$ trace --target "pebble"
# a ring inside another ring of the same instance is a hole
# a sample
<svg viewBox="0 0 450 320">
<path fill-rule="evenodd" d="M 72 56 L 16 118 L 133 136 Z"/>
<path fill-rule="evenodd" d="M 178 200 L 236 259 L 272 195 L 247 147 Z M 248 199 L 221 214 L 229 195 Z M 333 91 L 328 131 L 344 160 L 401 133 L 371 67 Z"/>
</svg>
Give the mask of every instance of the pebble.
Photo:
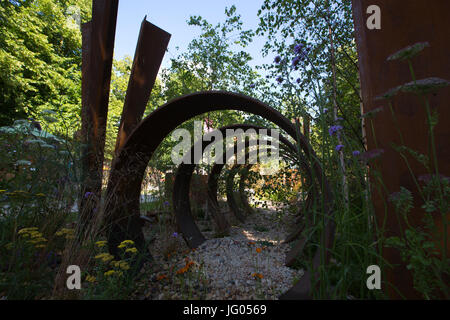
<svg viewBox="0 0 450 320">
<path fill-rule="evenodd" d="M 168 281 L 161 288 L 162 292 L 153 296 L 153 299 L 185 299 L 188 295 L 187 285 L 191 286 L 192 296 L 202 299 L 212 300 L 233 299 L 278 299 L 279 295 L 291 288 L 295 279 L 300 279 L 304 271 L 289 268 L 284 265 L 286 254 L 290 247 L 282 242 L 288 233 L 290 219 L 277 220 L 277 210 L 261 210 L 247 217 L 246 222 L 239 224 L 235 221 L 230 232 L 230 236 L 222 238 L 212 238 L 206 241 L 194 251 L 188 250 L 184 242 L 181 238 L 177 250 L 188 254 L 172 256 L 170 261 L 161 261 L 162 265 L 158 267 L 168 274 L 175 264 L 176 270 L 184 265 L 186 256 L 194 262 L 193 275 L 190 276 L 191 284 L 185 278 L 185 285 L 180 285 L 180 277 L 172 281 Z M 157 253 L 153 255 L 164 260 L 164 254 Z M 255 273 L 262 275 L 262 279 L 255 277 Z M 164 239 L 157 240 L 154 245 L 159 242 L 163 244 Z M 200 284 L 197 279 L 205 279 Z M 183 286 L 186 293 L 181 292 Z M 161 282 L 157 281 L 157 285 Z"/>
</svg>

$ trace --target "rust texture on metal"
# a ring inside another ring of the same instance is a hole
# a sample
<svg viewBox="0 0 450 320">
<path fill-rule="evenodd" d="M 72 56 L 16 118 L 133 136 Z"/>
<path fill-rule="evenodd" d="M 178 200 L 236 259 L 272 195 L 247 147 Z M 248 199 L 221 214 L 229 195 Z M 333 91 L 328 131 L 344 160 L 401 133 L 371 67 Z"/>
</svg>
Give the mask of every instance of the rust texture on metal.
<svg viewBox="0 0 450 320">
<path fill-rule="evenodd" d="M 296 147 L 288 140 L 284 137 L 280 135 L 280 150 L 283 150 L 283 157 L 294 163 L 298 161 L 305 176 L 306 184 L 310 186 L 310 190 L 308 193 L 308 200 L 303 208 L 299 209 L 298 216 L 300 219 L 310 209 L 313 203 L 311 201 L 314 196 L 314 192 L 318 193 L 312 180 L 312 176 L 311 169 L 305 157 L 297 152 Z M 217 200 L 218 179 L 219 179 L 222 170 L 225 165 L 222 163 L 215 163 L 211 169 L 208 178 L 208 198 L 210 210 L 214 212 L 219 210 L 219 206 Z M 292 232 L 287 237 L 285 241 L 290 242 L 296 239 L 301 233 L 304 228 L 302 221 L 298 221 Z M 232 156 L 236 151 L 232 152 L 229 150 L 224 152 L 222 157 L 226 157 L 227 154 Z M 247 125 L 249 128 L 260 129 L 266 129 L 262 127 Z M 244 194 L 242 197 L 242 201 L 248 205 L 247 199 Z M 232 205 L 230 210 L 234 213 L 233 208 L 235 207 Z M 232 199 L 231 197 L 227 197 L 227 203 L 229 198 Z M 294 155 L 296 156 L 289 156 L 289 154 Z"/>
<path fill-rule="evenodd" d="M 219 211 L 219 207 L 217 199 L 218 180 L 221 174 L 222 170 L 229 159 L 228 157 L 236 154 L 236 144 L 234 146 L 224 151 L 222 155 L 223 163 L 215 163 L 212 167 L 208 176 L 208 198 L 210 210 L 214 213 L 215 211 Z M 283 135 L 279 135 L 280 149 L 285 150 L 285 152 L 283 152 L 283 156 L 290 160 L 295 162 L 294 157 L 286 157 L 287 153 L 297 153 L 295 146 L 287 139 Z M 311 170 L 305 158 L 300 153 L 299 157 L 300 161 L 300 165 L 303 171 L 308 178 L 306 179 L 310 182 L 312 178 L 311 175 Z M 271 130 L 263 127 L 247 124 L 242 124 L 238 127 L 244 129 L 267 130 L 268 135 L 271 135 Z M 239 211 L 237 214 L 234 210 L 235 206 L 233 204 L 229 207 L 233 213 L 239 215 Z M 227 197 L 227 201 L 234 201 L 232 197 Z M 247 156 L 248 153 L 244 154 Z M 230 149 L 234 148 L 234 150 Z"/>
<path fill-rule="evenodd" d="M 142 119 L 145 110 L 163 58 L 169 42 L 171 35 L 149 22 L 144 18 L 142 22 L 136 49 L 129 81 L 117 137 L 115 150 L 116 154 L 132 131 Z"/>
<path fill-rule="evenodd" d="M 246 219 L 246 216 L 242 209 L 239 206 L 236 201 L 235 197 L 234 178 L 235 176 L 238 172 L 240 168 L 240 165 L 234 165 L 227 173 L 225 182 L 226 184 L 226 189 L 227 203 L 231 211 L 234 215 L 240 222 L 244 223 Z"/>
<path fill-rule="evenodd" d="M 92 20 L 82 26 L 83 44 L 82 65 L 82 133 L 87 147 L 84 151 L 83 158 L 83 178 L 86 191 L 92 192 L 96 195 L 95 199 L 100 199 L 102 179 L 105 140 L 112 64 L 118 5 L 118 0 L 94 0 L 92 7 Z M 94 208 L 87 208 L 83 214 L 90 216 Z M 84 196 L 80 205 L 84 206 Z"/>
<path fill-rule="evenodd" d="M 254 211 L 252 207 L 251 207 L 249 203 L 248 198 L 245 192 L 246 182 L 247 179 L 250 171 L 253 165 L 254 164 L 250 164 L 243 166 L 243 167 L 240 172 L 240 176 L 238 188 L 239 192 L 239 197 L 242 204 L 247 215 L 250 215 L 254 213 Z"/>
<path fill-rule="evenodd" d="M 106 196 L 108 200 L 105 207 L 106 219 L 109 224 L 108 244 L 110 252 L 117 253 L 117 244 L 126 239 L 133 239 L 139 248 L 144 248 L 144 241 L 139 214 L 139 203 L 141 186 L 147 164 L 158 146 L 169 133 L 184 122 L 196 116 L 209 112 L 221 110 L 237 110 L 258 115 L 273 122 L 295 139 L 304 153 L 306 158 L 317 159 L 314 151 L 304 136 L 296 131 L 294 125 L 278 111 L 255 99 L 241 94 L 219 91 L 210 91 L 191 94 L 173 100 L 155 110 L 138 125 L 128 138 L 119 153 L 111 171 Z M 323 233 L 322 245 L 326 248 L 322 263 L 327 263 L 330 256 L 329 250 L 334 238 L 334 222 L 331 218 L 333 213 L 331 209 L 332 195 L 328 182 L 322 170 L 320 163 L 313 161 L 312 168 L 325 200 L 324 205 L 325 229 Z M 307 270 L 301 280 L 292 288 L 279 298 L 286 299 L 294 299 L 311 298 L 311 277 L 317 278 L 317 274 L 311 274 L 311 270 Z M 319 250 L 316 250 L 313 260 L 313 265 L 316 269 L 321 263 Z"/>
<path fill-rule="evenodd" d="M 201 139 L 194 144 L 188 152 L 177 170 L 173 186 L 173 195 L 172 193 L 174 213 L 177 220 L 178 229 L 180 230 L 189 247 L 195 248 L 206 240 L 196 224 L 192 216 L 189 196 L 191 183 L 191 178 L 195 168 L 200 159 L 195 157 L 202 157 L 206 147 L 210 144 L 210 138 L 205 139 Z M 209 184 L 212 176 L 208 176 L 208 194 L 215 194 L 209 200 L 208 204 L 209 210 L 215 222 L 218 233 L 226 233 L 230 226 L 223 214 L 221 214 L 217 200 L 217 190 L 210 192 Z M 217 129 L 212 133 L 206 134 L 214 136 L 214 132 L 220 132 L 223 137 L 227 130 L 250 129 L 266 129 L 264 128 L 248 124 L 236 124 L 222 127 Z M 237 146 L 235 143 L 234 145 L 222 153 L 223 164 L 218 165 L 222 168 L 228 160 L 227 156 L 232 156 L 236 154 Z M 295 149 L 285 137 L 281 136 L 279 140 L 284 143 L 291 145 L 291 148 Z M 270 136 L 272 133 L 270 129 L 267 132 Z M 195 150 L 202 150 L 197 154 Z M 244 155 L 247 156 L 247 151 Z"/>
<path fill-rule="evenodd" d="M 406 0 L 353 0 L 353 9 L 364 112 L 368 112 L 381 106 L 385 108 L 372 119 L 373 131 L 367 130 L 367 140 L 368 150 L 383 149 L 384 153 L 377 160 L 376 170 L 380 173 L 387 190 L 382 193 L 374 188 L 373 199 L 377 220 L 385 222 L 385 237 L 397 236 L 401 238 L 406 226 L 398 221 L 392 204 L 386 201 L 389 194 L 399 191 L 402 186 L 413 192 L 415 207 L 408 215 L 409 223 L 414 226 L 421 225 L 424 214 L 421 208 L 423 201 L 420 197 L 413 178 L 400 154 L 393 149 L 392 145 L 405 145 L 422 154 L 428 154 L 429 147 L 426 111 L 420 98 L 412 94 L 400 93 L 392 101 L 397 123 L 394 124 L 387 101 L 376 101 L 375 97 L 380 95 L 395 87 L 412 81 L 408 63 L 400 61 L 386 61 L 388 56 L 410 45 L 420 42 L 427 42 L 431 44 L 412 60 L 416 80 L 434 77 L 450 80 L 450 66 L 448 62 L 450 49 L 448 18 L 450 10 L 450 1 L 446 0 L 429 1 L 425 0 L 410 1 Z M 436 149 L 440 173 L 450 177 L 450 109 L 447 104 L 450 99 L 450 88 L 447 87 L 428 97 L 431 105 L 439 114 L 439 121 L 435 129 Z M 401 252 L 392 248 L 383 248 L 383 258 L 394 268 L 385 267 L 386 282 L 393 284 L 384 288 L 391 298 L 416 298 L 420 297 L 413 287 L 412 277 L 401 257 Z M 366 25 L 367 9 L 370 5 L 377 5 L 381 10 L 381 30 L 369 30 Z M 416 178 L 425 173 L 425 169 L 417 161 L 410 161 L 410 167 Z M 444 219 L 448 219 L 448 216 L 436 215 L 435 221 L 441 234 L 444 230 Z M 447 257 L 450 256 L 450 243 L 447 243 Z M 401 141 L 397 130 L 402 131 L 403 141 Z M 372 176 L 372 184 L 377 185 L 376 179 Z"/>
</svg>

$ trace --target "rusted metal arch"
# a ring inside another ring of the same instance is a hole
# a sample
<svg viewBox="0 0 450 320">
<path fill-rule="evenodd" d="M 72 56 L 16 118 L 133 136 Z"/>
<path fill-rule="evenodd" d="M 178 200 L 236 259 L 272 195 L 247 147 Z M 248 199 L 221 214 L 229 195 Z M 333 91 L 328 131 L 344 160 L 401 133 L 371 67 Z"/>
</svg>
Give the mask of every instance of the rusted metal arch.
<svg viewBox="0 0 450 320">
<path fill-rule="evenodd" d="M 210 204 L 211 210 L 219 211 L 217 199 L 218 179 L 225 164 L 215 164 L 212 168 L 209 175 L 208 180 L 208 200 Z M 312 177 L 310 168 L 306 160 L 303 155 L 297 153 L 303 171 L 306 172 L 306 176 L 312 188 L 309 195 L 312 198 L 314 190 L 314 185 L 312 182 Z M 304 226 L 299 223 L 296 223 L 296 227 L 294 227 L 294 231 L 289 234 L 286 238 L 285 242 L 290 242 L 296 239 L 300 235 L 304 228 Z M 235 215 L 235 216 L 239 215 L 239 212 L 236 213 L 237 207 L 233 199 L 234 198 L 227 193 L 227 202 L 229 205 L 231 210 Z M 287 143 L 284 141 L 282 141 L 282 136 L 280 136 L 280 142 L 289 149 L 294 152 L 296 152 L 296 148 L 287 139 Z M 307 212 L 303 209 L 299 209 L 299 215 L 302 215 L 302 212 Z M 312 203 L 308 203 L 307 209 L 309 209 Z M 223 156 L 225 156 L 227 152 L 225 150 Z"/>
<path fill-rule="evenodd" d="M 309 219 L 306 213 L 310 210 L 312 205 L 313 205 L 312 196 L 313 198 L 313 192 L 309 192 L 307 196 L 303 207 L 299 209 L 299 215 L 296 221 L 295 222 L 295 226 L 292 232 L 285 238 L 284 242 L 287 243 L 294 241 L 301 234 L 305 227 L 307 222 L 309 221 Z M 304 221 L 301 220 L 303 219 Z"/>
<path fill-rule="evenodd" d="M 237 110 L 258 115 L 275 123 L 297 141 L 308 159 L 313 159 L 313 170 L 320 186 L 324 197 L 325 227 L 322 240 L 322 245 L 325 251 L 323 263 L 327 263 L 330 255 L 329 249 L 334 239 L 334 222 L 331 218 L 332 193 L 317 157 L 312 148 L 304 136 L 296 131 L 294 125 L 278 111 L 255 99 L 239 94 L 220 91 L 209 91 L 190 94 L 173 100 L 155 110 L 138 125 L 127 139 L 120 152 L 112 168 L 109 179 L 105 209 L 106 216 L 105 221 L 108 226 L 108 244 L 110 252 L 117 254 L 117 247 L 120 242 L 126 239 L 134 240 L 137 247 L 143 251 L 145 242 L 141 227 L 142 224 L 139 217 L 139 202 L 141 186 L 146 167 L 151 157 L 158 146 L 169 133 L 184 122 L 198 115 L 208 112 L 222 110 Z M 280 298 L 285 299 L 292 299 L 311 298 L 311 277 L 317 278 L 318 274 L 307 270 L 301 280 Z M 318 249 L 313 257 L 313 265 L 316 269 L 320 265 L 321 253 Z"/>
<path fill-rule="evenodd" d="M 209 175 L 208 182 L 208 199 L 211 203 L 210 208 L 215 211 L 211 215 L 222 217 L 217 201 L 217 188 L 218 178 L 228 159 L 226 155 L 234 156 L 236 145 L 223 152 L 222 159 L 226 159 L 221 163 L 216 163 L 213 167 Z M 178 214 L 183 214 L 186 220 L 186 212 L 190 213 L 189 194 L 190 178 L 196 165 L 190 167 L 191 172 L 185 172 L 184 177 L 190 177 L 185 180 L 177 180 L 183 184 L 183 193 L 178 194 L 177 197 L 183 197 L 185 206 L 178 211 Z M 300 239 L 295 246 L 287 253 L 285 264 L 290 267 L 295 263 L 296 259 L 302 252 L 307 242 L 307 238 Z M 227 194 L 227 202 L 232 212 L 240 221 L 244 221 L 244 216 L 240 214 L 240 210 L 235 202 L 233 192 L 228 187 Z M 299 237 L 306 226 L 297 224 L 292 233 L 288 235 L 285 241 L 290 242 Z M 189 239 L 188 244 L 195 243 L 201 244 L 207 239 L 199 237 L 201 233 L 198 229 L 198 233 L 188 234 L 184 239 Z M 282 136 L 280 136 L 280 142 L 291 150 L 297 151 L 295 146 Z M 310 169 L 303 155 L 296 153 L 302 161 L 300 162 L 311 177 Z M 295 287 L 286 293 L 286 298 L 294 298 L 298 296 Z M 192 156 L 195 147 L 193 146 L 190 153 Z M 244 125 L 234 125 L 236 129 Z M 189 213 L 192 220 L 190 223 L 196 224 Z M 315 262 L 320 261 L 316 255 Z M 222 229 L 218 232 L 227 232 Z M 186 164 L 181 164 L 179 169 Z M 174 187 L 178 185 L 178 183 L 174 183 Z M 315 190 L 313 184 L 311 190 Z M 245 155 L 247 158 L 248 149 Z M 174 202 L 179 201 L 174 198 Z M 190 232 L 185 227 L 184 230 Z M 309 220 L 306 218 L 305 223 Z M 259 129 L 266 129 L 261 127 Z M 232 152 L 229 151 L 233 148 Z M 249 127 L 252 125 L 246 125 Z"/>
<path fill-rule="evenodd" d="M 194 170 L 199 159 L 195 159 L 195 149 L 198 148 L 202 151 L 198 156 L 203 156 L 204 149 L 211 143 L 209 137 L 207 142 L 203 139 L 195 142 L 190 151 L 179 166 L 175 176 L 173 191 L 173 207 L 178 227 L 189 247 L 194 248 L 198 246 L 206 240 L 193 219 L 191 212 L 189 195 L 191 178 Z M 216 223 L 217 227 L 219 233 L 225 233 L 229 228 L 229 224 L 218 208 L 217 198 L 216 191 L 210 202 L 212 215 Z M 250 124 L 235 124 L 215 129 L 223 135 L 228 129 L 238 130 L 236 129 L 256 129 L 254 130 L 265 129 L 270 135 L 272 129 L 268 129 Z M 222 169 L 228 160 L 227 155 L 233 156 L 236 146 L 235 145 L 224 151 L 222 155 L 223 163 L 220 165 Z M 279 136 L 279 141 L 284 144 L 289 146 L 290 150 L 296 150 L 290 141 L 283 136 Z M 305 167 L 309 169 L 308 173 L 311 175 L 309 167 L 305 162 Z M 246 158 L 249 152 L 247 149 L 244 155 Z M 210 133 L 205 136 L 213 135 Z M 188 159 L 190 163 L 186 163 Z M 208 187 L 208 195 L 210 194 Z M 237 216 L 242 219 L 244 217 Z M 239 214 L 232 210 L 237 215 Z"/>
<path fill-rule="evenodd" d="M 208 200 L 211 202 L 213 210 L 218 210 L 217 194 L 218 184 L 218 179 L 225 164 L 215 164 L 212 168 L 209 174 L 208 179 Z M 311 170 L 306 159 L 302 154 L 298 154 L 300 166 L 305 173 L 307 178 L 311 184 L 313 183 L 312 179 L 313 181 Z M 297 153 L 296 147 L 291 143 L 284 137 L 280 135 L 280 141 L 289 151 Z M 226 157 L 226 154 L 231 154 L 231 152 L 224 151 L 222 157 Z M 256 126 L 252 128 L 263 129 L 267 129 L 262 127 L 256 127 Z M 227 195 L 227 202 L 229 197 Z"/>
<path fill-rule="evenodd" d="M 248 174 L 250 170 L 253 165 L 249 164 L 244 166 L 240 173 L 239 188 L 239 196 L 242 203 L 247 214 L 248 215 L 250 215 L 254 213 L 253 209 L 250 205 L 248 201 L 248 199 L 245 193 L 245 182 L 248 176 Z"/>
<path fill-rule="evenodd" d="M 236 202 L 234 194 L 234 178 L 235 176 L 238 172 L 241 166 L 241 165 L 236 164 L 229 170 L 226 179 L 226 189 L 227 203 L 230 209 L 238 220 L 242 222 L 245 222 L 246 215 L 243 213 L 241 209 Z"/>
</svg>

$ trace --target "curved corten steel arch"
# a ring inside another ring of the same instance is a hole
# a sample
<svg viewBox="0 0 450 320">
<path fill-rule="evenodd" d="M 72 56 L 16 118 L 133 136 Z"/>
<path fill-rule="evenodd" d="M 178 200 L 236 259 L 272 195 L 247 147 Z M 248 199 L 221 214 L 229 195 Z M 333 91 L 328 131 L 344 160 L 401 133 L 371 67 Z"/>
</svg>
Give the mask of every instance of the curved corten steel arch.
<svg viewBox="0 0 450 320">
<path fill-rule="evenodd" d="M 217 199 L 218 180 L 224 167 L 224 164 L 218 163 L 213 165 L 208 177 L 208 196 L 209 206 L 214 213 L 220 211 Z M 296 154 L 302 169 L 306 173 L 307 183 L 312 186 L 311 190 L 315 190 L 311 171 L 306 159 L 302 154 L 298 154 L 295 146 L 282 136 L 280 136 L 281 147 L 286 147 L 287 151 L 293 152 Z M 291 242 L 300 235 L 303 228 L 298 222 L 292 233 L 286 237 L 287 242 Z M 227 195 L 227 201 L 232 212 L 236 215 L 233 197 Z M 241 191 L 245 187 L 241 178 L 240 187 L 241 199 L 245 205 L 249 206 L 246 197 Z M 224 158 L 227 154 L 231 154 L 231 152 L 224 151 L 223 156 Z M 286 157 L 290 160 L 295 162 L 294 157 Z M 305 210 L 299 209 L 299 216 Z M 284 152 L 283 156 L 287 156 Z M 311 191 L 309 195 L 313 195 Z"/>
<path fill-rule="evenodd" d="M 248 215 L 253 214 L 254 212 L 248 201 L 247 197 L 245 193 L 245 185 L 246 185 L 245 181 L 246 181 L 250 170 L 253 165 L 249 164 L 250 165 L 245 165 L 242 169 L 240 173 L 239 186 L 238 184 L 239 195 L 241 202 L 242 203 L 247 214 Z"/>
<path fill-rule="evenodd" d="M 173 205 L 178 227 L 189 247 L 194 248 L 198 246 L 206 240 L 193 219 L 191 212 L 189 195 L 191 178 L 199 159 L 195 159 L 195 151 L 197 148 L 201 150 L 200 156 L 202 157 L 205 149 L 211 142 L 209 141 L 215 131 L 221 132 L 222 136 L 230 129 L 236 130 L 239 129 L 245 130 L 250 129 L 258 130 L 262 129 L 267 130 L 268 135 L 272 134 L 271 129 L 266 128 L 250 124 L 235 124 L 216 129 L 214 132 L 206 134 L 207 139 L 202 138 L 200 141 L 196 141 L 177 169 L 173 186 Z M 217 227 L 219 233 L 225 233 L 229 228 L 229 224 L 218 208 L 216 191 L 213 199 L 209 199 L 209 203 L 212 215 L 216 223 Z M 223 162 L 219 167 L 223 168 L 229 159 L 227 156 L 234 156 L 236 146 L 235 145 L 223 152 L 222 156 Z M 295 148 L 289 140 L 283 136 L 279 136 L 278 139 L 281 143 L 287 146 L 290 150 L 295 151 Z M 236 207 L 231 204 L 232 211 L 234 212 L 238 219 L 242 220 L 245 218 L 236 211 Z M 311 175 L 310 170 L 305 161 L 304 167 L 308 169 L 309 176 Z M 243 156 L 247 157 L 249 153 L 248 148 Z M 250 156 L 258 155 L 250 152 Z M 186 163 L 188 159 L 190 163 Z M 210 193 L 208 187 L 208 195 Z"/>
<path fill-rule="evenodd" d="M 145 242 L 141 228 L 142 224 L 139 217 L 139 205 L 141 186 L 146 168 L 150 159 L 158 146 L 169 133 L 184 122 L 196 116 L 207 112 L 223 110 L 237 110 L 258 115 L 276 124 L 298 142 L 306 157 L 313 160 L 313 166 L 314 174 L 318 181 L 325 199 L 324 203 L 325 223 L 326 229 L 323 234 L 322 245 L 325 251 L 323 264 L 328 262 L 330 252 L 326 249 L 331 247 L 334 236 L 334 221 L 330 220 L 332 195 L 330 187 L 314 152 L 305 137 L 300 133 L 296 132 L 294 125 L 278 111 L 255 99 L 244 95 L 220 91 L 210 91 L 191 94 L 173 100 L 157 109 L 144 119 L 133 131 L 124 144 L 112 167 L 106 194 L 106 203 L 104 211 L 106 215 L 105 220 L 109 227 L 108 244 L 110 252 L 117 255 L 117 245 L 126 238 L 134 241 L 139 249 L 143 250 Z M 313 275 L 309 269 L 298 283 L 280 298 L 289 299 L 310 298 L 311 284 L 311 277 L 318 277 L 317 273 Z M 319 267 L 322 254 L 317 250 L 313 259 L 313 266 Z"/>
<path fill-rule="evenodd" d="M 224 163 L 215 163 L 212 167 L 210 172 L 208 176 L 208 199 L 210 202 L 212 210 L 219 210 L 218 205 L 217 198 L 218 180 L 225 165 Z M 312 184 L 313 180 L 311 170 L 306 159 L 302 154 L 298 154 L 295 146 L 288 140 L 283 136 L 279 136 L 279 141 L 283 144 L 279 146 L 283 146 L 286 147 L 286 150 L 297 154 L 301 168 L 305 172 L 308 182 Z M 222 158 L 232 154 L 230 149 L 223 152 Z M 267 129 L 262 127 L 254 127 L 260 129 Z M 227 196 L 227 202 L 229 201 L 228 199 L 234 199 Z M 233 207 L 235 206 L 229 206 L 234 213 Z M 224 162 L 228 162 L 228 158 L 224 161 Z"/>
</svg>

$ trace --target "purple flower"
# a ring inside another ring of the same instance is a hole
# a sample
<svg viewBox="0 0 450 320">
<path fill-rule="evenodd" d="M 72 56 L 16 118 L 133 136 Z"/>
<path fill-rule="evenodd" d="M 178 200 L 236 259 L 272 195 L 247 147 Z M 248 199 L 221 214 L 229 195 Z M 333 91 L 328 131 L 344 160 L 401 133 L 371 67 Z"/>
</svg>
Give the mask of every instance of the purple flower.
<svg viewBox="0 0 450 320">
<path fill-rule="evenodd" d="M 86 198 L 87 198 L 92 195 L 94 194 L 91 192 L 86 192 L 84 196 Z"/>
<path fill-rule="evenodd" d="M 328 112 L 328 108 L 324 108 L 323 111 L 324 114 Z"/>
<path fill-rule="evenodd" d="M 297 56 L 293 58 L 292 61 L 292 67 L 297 68 L 299 63 L 301 60 L 302 59 L 298 56 Z"/>
<path fill-rule="evenodd" d="M 296 45 L 295 44 L 294 51 L 297 54 L 301 54 L 304 47 L 304 44 L 300 43 Z"/>
<path fill-rule="evenodd" d="M 340 151 L 343 149 L 344 145 L 340 144 L 336 146 L 335 150 L 339 152 Z"/>
<path fill-rule="evenodd" d="M 279 75 L 276 79 L 277 82 L 281 84 L 283 82 L 283 78 L 280 76 Z"/>
<path fill-rule="evenodd" d="M 299 84 L 300 84 L 301 80 L 300 78 L 297 78 L 296 82 Z"/>
<path fill-rule="evenodd" d="M 339 125 L 334 125 L 336 126 L 332 126 L 329 128 L 329 132 L 330 136 L 333 136 L 337 131 L 338 133 L 338 131 L 343 129 L 343 127 Z"/>
<path fill-rule="evenodd" d="M 360 151 L 356 150 L 352 152 L 353 156 L 359 156 L 360 155 Z"/>
<path fill-rule="evenodd" d="M 250 88 L 253 88 L 251 89 L 255 88 L 255 84 L 253 82 L 251 85 L 250 83 Z"/>
<path fill-rule="evenodd" d="M 280 63 L 281 59 L 281 57 L 280 56 L 276 56 L 274 60 L 275 63 Z"/>
<path fill-rule="evenodd" d="M 171 235 L 176 238 L 177 236 L 178 238 L 178 233 L 176 232 L 175 232 Z"/>
<path fill-rule="evenodd" d="M 165 201 L 164 204 L 165 206 L 169 206 L 169 202 L 167 201 Z"/>
</svg>

